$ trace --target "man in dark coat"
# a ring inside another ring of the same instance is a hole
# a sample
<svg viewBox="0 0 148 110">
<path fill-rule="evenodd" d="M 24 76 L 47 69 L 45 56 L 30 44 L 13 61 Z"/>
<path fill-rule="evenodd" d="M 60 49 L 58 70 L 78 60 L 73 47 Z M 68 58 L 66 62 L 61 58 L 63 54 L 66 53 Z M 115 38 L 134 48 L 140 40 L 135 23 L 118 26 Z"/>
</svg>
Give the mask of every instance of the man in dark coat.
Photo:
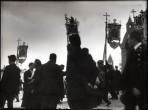
<svg viewBox="0 0 148 110">
<path fill-rule="evenodd" d="M 112 82 L 113 88 L 116 92 L 118 96 L 119 94 L 119 89 L 118 91 L 117 86 L 119 82 L 121 75 L 121 73 L 119 69 L 118 71 L 118 66 L 115 66 L 114 77 Z"/>
<path fill-rule="evenodd" d="M 15 55 L 11 55 L 9 56 L 8 57 L 9 61 L 9 65 L 7 66 L 6 67 L 4 71 L 4 72 L 1 83 L 1 97 L 0 108 L 4 108 L 5 103 L 6 99 L 8 103 L 8 108 L 13 108 L 13 103 L 14 95 L 16 94 L 20 83 L 19 84 L 20 80 L 20 69 L 16 66 L 15 61 L 16 61 L 16 57 Z"/>
<path fill-rule="evenodd" d="M 52 53 L 51 55 L 50 53 L 50 61 L 49 61 L 45 64 L 42 66 L 42 80 L 41 84 L 40 91 L 42 95 L 42 101 L 41 108 L 44 109 L 56 109 L 57 105 L 58 101 L 59 103 L 60 97 L 64 96 L 63 95 L 62 92 L 61 92 L 63 88 L 63 82 L 62 77 L 63 79 L 62 71 L 59 65 L 56 64 L 56 54 Z"/>
<path fill-rule="evenodd" d="M 39 91 L 42 79 L 42 71 L 41 73 L 42 64 L 40 60 L 39 59 L 35 59 L 34 64 L 34 68 L 36 69 L 30 83 L 29 84 L 31 92 L 31 109 L 39 109 L 41 106 L 41 95 Z"/>
<path fill-rule="evenodd" d="M 24 77 L 23 91 L 24 91 L 22 105 L 21 106 L 26 108 L 30 107 L 30 101 L 31 91 L 29 91 L 29 84 L 31 80 L 32 75 L 33 73 L 34 65 L 31 61 L 31 63 L 29 63 L 29 68 L 26 72 L 25 70 Z"/>
<path fill-rule="evenodd" d="M 140 110 L 144 110 L 147 109 L 147 73 L 147 51 L 146 46 L 142 43 L 141 34 L 137 31 L 132 31 L 129 37 L 129 41 L 128 41 L 130 48 L 131 46 L 131 51 L 128 56 L 126 64 L 123 71 L 119 85 L 120 89 L 125 91 L 125 92 L 121 97 L 121 101 L 125 106 L 125 110 L 135 110 L 135 108 L 138 104 Z"/>
<path fill-rule="evenodd" d="M 118 79 L 115 78 L 117 78 L 115 74 L 116 74 L 114 68 L 113 70 L 113 66 L 111 65 L 107 65 L 109 66 L 108 70 L 110 71 L 107 72 L 108 80 L 108 90 L 111 95 L 111 98 L 109 99 L 115 100 L 119 99 L 118 98 L 117 94 L 115 90 L 115 84 Z"/>
<path fill-rule="evenodd" d="M 98 64 L 98 69 L 99 73 L 98 76 L 100 83 L 98 85 L 98 89 L 100 93 L 100 95 L 98 95 L 98 104 L 99 106 L 102 102 L 102 98 L 106 104 L 107 102 L 106 106 L 109 106 L 111 103 L 108 98 L 108 91 L 106 83 L 106 79 L 105 68 L 102 60 L 100 60 L 96 63 Z"/>
<path fill-rule="evenodd" d="M 83 52 L 80 46 L 81 44 L 80 38 L 78 34 L 74 34 L 70 36 L 69 37 L 70 44 L 68 46 L 68 51 L 67 68 L 66 72 L 67 74 L 66 78 L 67 84 L 67 91 L 68 103 L 70 107 L 70 109 L 91 109 L 93 106 L 91 102 L 91 94 L 87 91 L 87 87 L 93 88 L 95 83 L 96 79 L 98 73 L 97 72 L 96 64 L 92 58 L 91 55 L 84 51 Z"/>
</svg>

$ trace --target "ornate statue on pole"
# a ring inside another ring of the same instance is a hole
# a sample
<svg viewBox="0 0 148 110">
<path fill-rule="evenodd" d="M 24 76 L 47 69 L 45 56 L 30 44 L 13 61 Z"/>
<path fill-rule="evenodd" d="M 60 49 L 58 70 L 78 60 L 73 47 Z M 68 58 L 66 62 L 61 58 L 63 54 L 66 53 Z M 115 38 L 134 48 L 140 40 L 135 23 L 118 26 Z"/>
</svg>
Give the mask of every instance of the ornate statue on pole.
<svg viewBox="0 0 148 110">
<path fill-rule="evenodd" d="M 69 44 L 69 36 L 72 34 L 79 34 L 78 29 L 79 23 L 75 17 L 75 19 L 72 17 L 68 18 L 67 15 L 68 14 L 65 14 L 65 18 L 66 22 L 65 25 L 67 33 L 67 44 Z"/>
</svg>

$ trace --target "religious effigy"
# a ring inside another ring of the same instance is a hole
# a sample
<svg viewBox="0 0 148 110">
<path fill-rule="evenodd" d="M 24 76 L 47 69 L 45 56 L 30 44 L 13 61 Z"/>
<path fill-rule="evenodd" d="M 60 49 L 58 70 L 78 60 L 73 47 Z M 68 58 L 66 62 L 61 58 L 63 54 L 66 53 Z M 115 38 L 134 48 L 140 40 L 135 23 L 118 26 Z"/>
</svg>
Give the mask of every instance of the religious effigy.
<svg viewBox="0 0 148 110">
<path fill-rule="evenodd" d="M 67 33 L 66 32 L 67 36 L 67 43 L 69 43 L 68 37 L 72 34 L 79 34 L 78 28 L 79 24 L 79 23 L 75 17 L 75 19 L 72 17 L 68 18 L 66 14 L 65 13 L 65 18 L 66 22 L 65 25 Z"/>
</svg>

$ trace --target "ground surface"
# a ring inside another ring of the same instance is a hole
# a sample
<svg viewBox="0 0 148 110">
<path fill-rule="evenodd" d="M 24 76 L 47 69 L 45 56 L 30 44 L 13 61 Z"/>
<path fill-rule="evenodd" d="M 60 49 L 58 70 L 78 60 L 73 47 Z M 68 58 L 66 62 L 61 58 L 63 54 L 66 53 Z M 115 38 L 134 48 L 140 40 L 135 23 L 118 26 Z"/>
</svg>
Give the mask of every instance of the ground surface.
<svg viewBox="0 0 148 110">
<path fill-rule="evenodd" d="M 123 105 L 118 98 L 118 100 L 113 100 L 109 99 L 111 102 L 112 103 L 109 107 L 105 106 L 107 104 L 105 103 L 104 102 L 95 108 L 93 109 L 105 109 L 108 110 L 106 109 L 119 110 L 123 110 L 124 109 Z M 68 103 L 67 102 L 67 98 L 64 98 L 62 103 L 58 104 L 57 109 L 69 109 Z M 19 96 L 20 102 L 16 102 L 16 100 L 14 100 L 14 108 L 21 108 L 22 99 L 21 101 L 22 97 L 22 92 L 20 92 Z M 5 108 L 7 108 L 7 103 L 6 101 Z M 110 94 L 109 97 L 110 99 Z M 120 98 L 120 95 L 119 96 Z"/>
</svg>

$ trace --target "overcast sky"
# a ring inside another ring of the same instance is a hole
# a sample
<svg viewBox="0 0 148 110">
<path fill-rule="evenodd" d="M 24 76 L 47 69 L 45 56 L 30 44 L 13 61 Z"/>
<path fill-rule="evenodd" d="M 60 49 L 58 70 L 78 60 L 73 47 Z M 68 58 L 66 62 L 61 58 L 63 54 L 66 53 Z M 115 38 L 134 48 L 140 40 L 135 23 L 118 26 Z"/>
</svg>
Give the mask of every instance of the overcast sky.
<svg viewBox="0 0 148 110">
<path fill-rule="evenodd" d="M 138 15 L 141 10 L 146 10 L 146 1 L 105 1 L 107 2 L 99 1 L 80 1 L 76 2 L 61 1 L 63 2 L 58 1 L 54 2 L 55 1 L 41 2 L 17 2 L 19 1 L 13 2 L 8 1 L 6 2 L 1 2 L 1 69 L 4 65 L 8 65 L 8 60 L 7 56 L 11 54 L 16 54 L 17 46 L 17 39 L 19 38 L 21 39 L 21 43 L 25 42 L 29 44 L 28 51 L 28 55 L 27 60 L 19 68 L 28 68 L 29 62 L 33 62 L 36 58 L 40 59 L 42 63 L 46 63 L 49 59 L 49 54 L 53 52 L 57 54 L 57 64 L 66 64 L 67 52 L 66 46 L 67 44 L 67 40 L 65 24 L 65 13 L 68 17 L 72 16 L 77 19 L 80 23 L 78 28 L 79 30 L 82 44 L 81 47 L 85 47 L 89 48 L 90 53 L 95 61 L 97 61 L 103 58 L 103 53 L 105 37 L 105 18 L 103 15 L 107 12 L 110 16 L 108 18 L 109 22 L 112 22 L 114 18 L 117 19 L 118 24 L 120 21 L 122 26 L 121 31 L 121 40 L 126 32 L 126 24 L 129 16 L 133 17 L 132 12 L 131 14 L 132 9 L 137 11 L 134 15 Z M 111 53 L 115 65 L 119 65 L 121 61 L 121 50 L 119 47 L 115 50 L 109 47 L 109 44 L 107 50 L 108 57 Z"/>
</svg>

